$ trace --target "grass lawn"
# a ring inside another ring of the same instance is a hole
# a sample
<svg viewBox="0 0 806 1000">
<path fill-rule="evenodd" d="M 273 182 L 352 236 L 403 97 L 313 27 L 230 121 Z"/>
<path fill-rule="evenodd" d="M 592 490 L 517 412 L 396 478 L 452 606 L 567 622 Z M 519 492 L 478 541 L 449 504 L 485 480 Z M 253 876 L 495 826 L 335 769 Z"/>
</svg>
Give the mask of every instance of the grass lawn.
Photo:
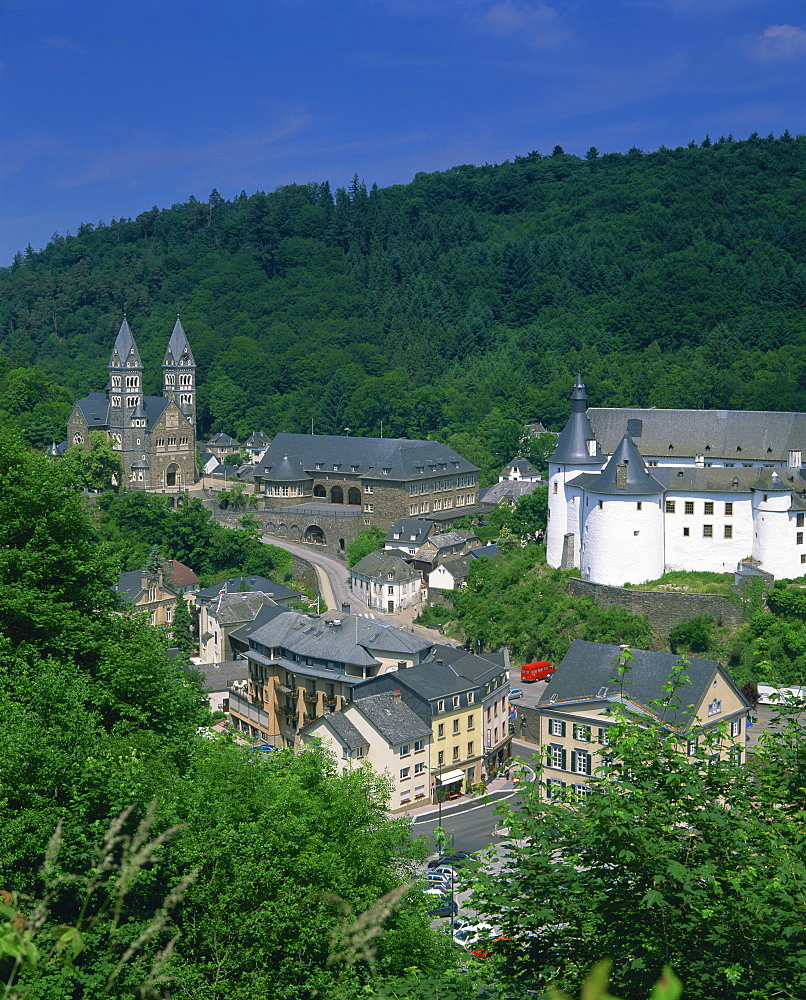
<svg viewBox="0 0 806 1000">
<path fill-rule="evenodd" d="M 734 574 L 730 573 L 722 574 L 710 572 L 694 572 L 672 571 L 663 575 L 660 579 L 639 585 L 626 584 L 629 589 L 644 590 L 653 590 L 688 593 L 729 595 L 734 581 Z"/>
</svg>

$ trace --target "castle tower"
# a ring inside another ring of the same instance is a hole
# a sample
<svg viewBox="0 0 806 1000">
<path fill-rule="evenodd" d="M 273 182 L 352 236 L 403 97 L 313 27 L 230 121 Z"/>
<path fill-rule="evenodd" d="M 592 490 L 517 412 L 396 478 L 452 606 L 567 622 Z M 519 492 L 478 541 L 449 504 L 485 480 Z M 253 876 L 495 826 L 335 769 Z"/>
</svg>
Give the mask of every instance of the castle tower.
<svg viewBox="0 0 806 1000">
<path fill-rule="evenodd" d="M 110 422 L 122 427 L 126 425 L 131 414 L 142 398 L 143 365 L 134 338 L 125 316 L 114 345 L 108 369 L 109 373 L 108 393 L 110 406 Z"/>
<path fill-rule="evenodd" d="M 582 527 L 580 561 L 581 575 L 592 582 L 617 586 L 627 583 L 639 584 L 660 578 L 664 571 L 664 541 L 663 512 L 664 488 L 651 474 L 632 439 L 626 433 L 601 474 L 581 476 Z"/>
<path fill-rule="evenodd" d="M 174 401 L 193 427 L 195 436 L 196 422 L 196 400 L 195 361 L 186 335 L 178 316 L 163 360 L 163 396 Z"/>
<path fill-rule="evenodd" d="M 567 484 L 581 473 L 597 471 L 604 465 L 605 458 L 596 439 L 587 414 L 587 399 L 584 385 L 578 375 L 572 394 L 572 411 L 568 422 L 558 438 L 555 450 L 549 460 L 549 518 L 547 536 L 547 561 L 552 567 L 578 568 L 581 526 L 580 492 Z"/>
</svg>

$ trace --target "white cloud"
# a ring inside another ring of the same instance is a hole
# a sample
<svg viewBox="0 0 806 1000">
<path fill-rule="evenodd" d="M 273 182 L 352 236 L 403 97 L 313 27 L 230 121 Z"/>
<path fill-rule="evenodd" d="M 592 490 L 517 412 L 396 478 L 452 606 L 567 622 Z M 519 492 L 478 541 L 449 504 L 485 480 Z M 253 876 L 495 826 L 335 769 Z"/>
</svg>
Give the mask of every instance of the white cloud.
<svg viewBox="0 0 806 1000">
<path fill-rule="evenodd" d="M 792 58 L 801 55 L 806 55 L 806 31 L 799 27 L 786 24 L 780 25 L 771 25 L 765 29 L 762 35 L 756 38 L 751 48 L 756 58 L 765 61 L 771 61 Z"/>
<path fill-rule="evenodd" d="M 535 4 L 513 0 L 504 0 L 490 7 L 476 19 L 476 25 L 481 30 L 500 37 L 519 36 L 530 45 L 540 47 L 553 45 L 567 38 L 571 34 L 559 22 L 556 10 L 544 4 Z"/>
</svg>

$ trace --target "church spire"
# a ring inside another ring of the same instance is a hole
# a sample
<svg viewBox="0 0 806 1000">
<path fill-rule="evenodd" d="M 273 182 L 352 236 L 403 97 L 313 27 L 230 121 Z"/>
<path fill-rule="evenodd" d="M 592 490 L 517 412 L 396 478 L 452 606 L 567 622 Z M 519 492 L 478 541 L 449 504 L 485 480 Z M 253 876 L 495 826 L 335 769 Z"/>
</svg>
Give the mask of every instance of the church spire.
<svg viewBox="0 0 806 1000">
<path fill-rule="evenodd" d="M 178 315 L 169 341 L 163 363 L 163 396 L 173 401 L 195 428 L 195 361 L 186 335 Z"/>
</svg>

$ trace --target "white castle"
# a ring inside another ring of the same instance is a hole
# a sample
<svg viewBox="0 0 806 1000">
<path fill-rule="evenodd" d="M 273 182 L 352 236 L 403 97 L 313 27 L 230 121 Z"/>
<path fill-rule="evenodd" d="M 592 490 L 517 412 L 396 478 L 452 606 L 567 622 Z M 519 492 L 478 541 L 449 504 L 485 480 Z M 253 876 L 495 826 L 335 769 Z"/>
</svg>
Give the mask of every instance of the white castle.
<svg viewBox="0 0 806 1000">
<path fill-rule="evenodd" d="M 549 516 L 546 554 L 550 566 L 579 569 L 581 577 L 592 582 L 617 586 L 654 580 L 670 570 L 735 572 L 743 560 L 753 559 L 757 568 L 779 578 L 796 578 L 806 574 L 806 546 L 805 542 L 806 480 L 801 448 L 806 440 L 806 414 L 782 412 L 606 408 L 588 410 L 584 385 L 578 377 L 572 396 L 572 414 L 549 461 Z"/>
</svg>

